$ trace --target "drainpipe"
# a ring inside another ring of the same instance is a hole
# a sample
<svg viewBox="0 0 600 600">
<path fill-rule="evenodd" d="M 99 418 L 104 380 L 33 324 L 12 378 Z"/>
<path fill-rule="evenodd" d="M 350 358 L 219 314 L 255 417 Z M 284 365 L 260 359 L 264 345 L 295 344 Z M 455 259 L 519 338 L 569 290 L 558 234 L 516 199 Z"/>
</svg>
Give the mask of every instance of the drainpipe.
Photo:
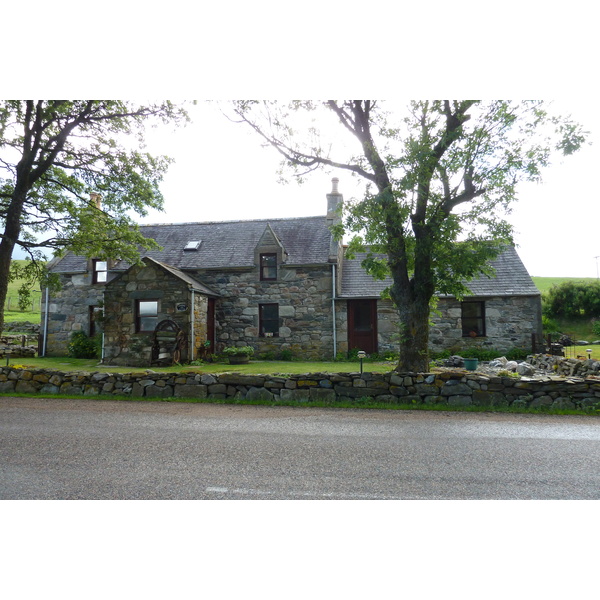
<svg viewBox="0 0 600 600">
<path fill-rule="evenodd" d="M 335 360 L 336 356 L 337 344 L 336 315 L 335 305 L 336 295 L 336 271 L 335 264 L 332 264 L 332 309 L 333 349 L 333 359 Z"/>
<path fill-rule="evenodd" d="M 104 323 L 102 329 L 101 353 L 101 364 L 104 364 L 105 354 L 105 340 Z M 103 289 L 102 296 L 102 312 L 103 318 L 106 314 L 105 292 Z M 107 321 L 104 319 L 103 323 Z"/>
<path fill-rule="evenodd" d="M 191 307 L 190 316 L 191 314 L 190 323 L 190 362 L 194 361 L 194 355 L 195 341 L 194 337 L 195 333 L 194 327 L 195 311 L 195 294 L 193 289 L 191 289 Z"/>
<path fill-rule="evenodd" d="M 47 347 L 48 320 L 49 298 L 49 289 L 50 288 L 46 287 L 46 295 L 45 310 L 44 325 L 43 344 L 42 353 L 42 357 L 46 357 Z"/>
</svg>

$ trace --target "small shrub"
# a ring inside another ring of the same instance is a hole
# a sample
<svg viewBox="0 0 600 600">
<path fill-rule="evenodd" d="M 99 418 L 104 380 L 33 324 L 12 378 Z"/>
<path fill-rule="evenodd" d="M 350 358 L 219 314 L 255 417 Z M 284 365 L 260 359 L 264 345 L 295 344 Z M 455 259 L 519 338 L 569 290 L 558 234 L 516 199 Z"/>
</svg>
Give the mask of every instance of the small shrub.
<svg viewBox="0 0 600 600">
<path fill-rule="evenodd" d="M 600 337 L 600 319 L 598 319 L 593 321 L 593 333 L 598 336 Z"/>
<path fill-rule="evenodd" d="M 351 361 L 357 361 L 358 359 L 358 353 L 360 350 L 359 348 L 355 348 L 347 352 L 347 359 Z"/>
<path fill-rule="evenodd" d="M 243 355 L 252 356 L 254 353 L 254 349 L 250 346 L 243 346 L 239 347 L 235 346 L 231 346 L 225 348 L 222 352 L 222 354 L 228 357 L 231 356 Z"/>
<path fill-rule="evenodd" d="M 100 358 L 101 352 L 101 335 L 99 334 L 91 338 L 83 332 L 79 331 L 72 334 L 70 343 L 68 345 L 68 353 L 69 357 L 76 358 L 92 359 L 93 358 Z"/>
<path fill-rule="evenodd" d="M 469 348 L 457 353 L 464 358 L 475 358 L 481 361 L 489 361 L 500 356 L 497 350 L 490 350 L 478 348 Z"/>
<path fill-rule="evenodd" d="M 280 356 L 280 360 L 285 361 L 292 361 L 293 359 L 293 355 L 292 351 L 288 349 L 285 349 L 281 351 Z"/>
<path fill-rule="evenodd" d="M 544 333 L 559 333 L 559 326 L 557 322 L 553 319 L 546 315 L 542 315 L 542 325 Z"/>
<path fill-rule="evenodd" d="M 521 348 L 512 348 L 503 355 L 508 359 L 512 361 L 525 360 L 530 353 L 530 350 L 525 349 Z M 497 357 L 501 355 L 498 353 Z"/>
</svg>

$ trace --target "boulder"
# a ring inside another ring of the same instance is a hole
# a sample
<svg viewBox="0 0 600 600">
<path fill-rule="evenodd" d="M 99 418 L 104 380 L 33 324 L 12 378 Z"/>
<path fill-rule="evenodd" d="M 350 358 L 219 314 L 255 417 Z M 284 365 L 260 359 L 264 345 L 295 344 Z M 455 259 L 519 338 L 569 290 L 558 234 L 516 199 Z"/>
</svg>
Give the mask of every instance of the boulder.
<svg viewBox="0 0 600 600">
<path fill-rule="evenodd" d="M 525 362 L 524 362 L 517 364 L 516 371 L 517 373 L 523 376 L 533 376 L 535 373 L 535 368 L 531 365 Z"/>
</svg>

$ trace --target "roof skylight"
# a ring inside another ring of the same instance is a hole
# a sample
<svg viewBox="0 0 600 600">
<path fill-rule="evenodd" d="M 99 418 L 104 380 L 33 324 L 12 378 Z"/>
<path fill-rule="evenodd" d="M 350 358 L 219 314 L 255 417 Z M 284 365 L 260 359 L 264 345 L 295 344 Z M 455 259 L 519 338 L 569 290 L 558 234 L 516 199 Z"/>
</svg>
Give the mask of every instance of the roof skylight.
<svg viewBox="0 0 600 600">
<path fill-rule="evenodd" d="M 184 250 L 187 251 L 195 251 L 199 249 L 202 242 L 200 241 L 191 241 L 185 246 Z"/>
</svg>

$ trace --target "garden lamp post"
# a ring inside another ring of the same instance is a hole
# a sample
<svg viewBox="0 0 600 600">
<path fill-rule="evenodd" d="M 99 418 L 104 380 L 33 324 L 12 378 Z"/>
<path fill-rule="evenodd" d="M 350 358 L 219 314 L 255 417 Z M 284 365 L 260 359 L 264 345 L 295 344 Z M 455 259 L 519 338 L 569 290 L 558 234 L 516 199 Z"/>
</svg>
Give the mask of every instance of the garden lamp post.
<svg viewBox="0 0 600 600">
<path fill-rule="evenodd" d="M 357 355 L 360 360 L 360 372 L 362 376 L 363 370 L 363 359 L 367 357 L 366 352 L 362 351 L 359 351 Z"/>
</svg>

